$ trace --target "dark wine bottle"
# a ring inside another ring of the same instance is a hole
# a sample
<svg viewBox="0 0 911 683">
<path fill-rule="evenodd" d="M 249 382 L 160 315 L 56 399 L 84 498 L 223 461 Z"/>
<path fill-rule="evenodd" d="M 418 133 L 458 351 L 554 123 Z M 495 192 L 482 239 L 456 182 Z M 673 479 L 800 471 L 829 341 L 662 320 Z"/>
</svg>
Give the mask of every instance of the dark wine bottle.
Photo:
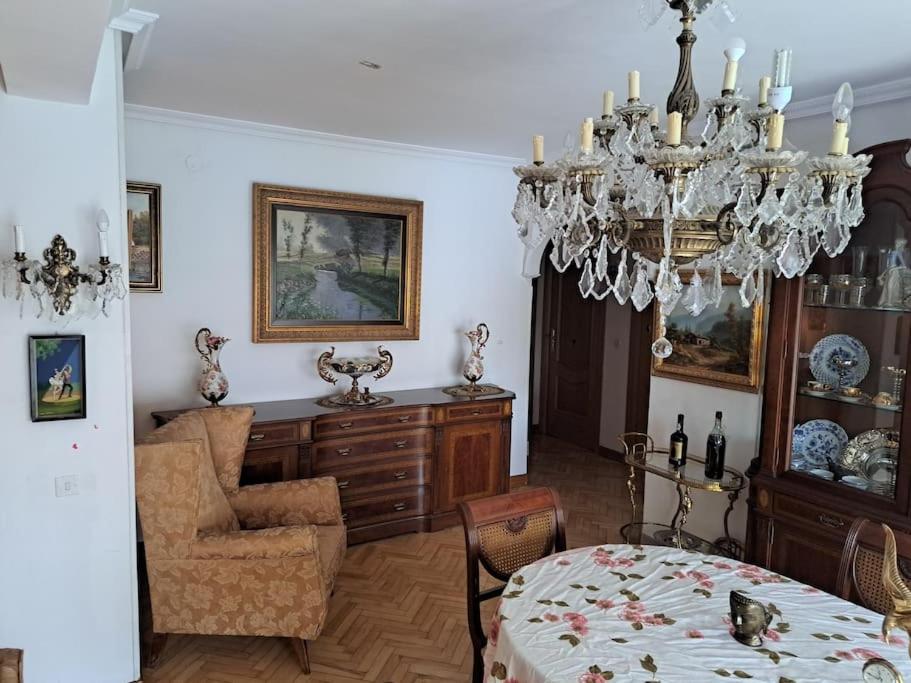
<svg viewBox="0 0 911 683">
<path fill-rule="evenodd" d="M 719 480 L 723 478 L 725 460 L 726 440 L 722 426 L 722 412 L 718 411 L 715 415 L 715 424 L 707 439 L 705 463 L 705 476 L 710 479 Z"/>
<path fill-rule="evenodd" d="M 675 467 L 680 467 L 685 465 L 686 461 L 688 442 L 688 438 L 684 431 L 684 414 L 678 414 L 676 431 L 672 433 L 670 438 L 669 459 L 669 463 Z"/>
</svg>

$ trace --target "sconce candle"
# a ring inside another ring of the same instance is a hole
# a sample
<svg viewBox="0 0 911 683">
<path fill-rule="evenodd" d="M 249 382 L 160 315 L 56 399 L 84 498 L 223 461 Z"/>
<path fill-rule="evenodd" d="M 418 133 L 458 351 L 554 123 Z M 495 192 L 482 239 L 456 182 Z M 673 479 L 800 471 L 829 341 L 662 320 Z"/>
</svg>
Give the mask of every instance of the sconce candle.
<svg viewBox="0 0 911 683">
<path fill-rule="evenodd" d="M 533 162 L 536 164 L 544 162 L 544 139 L 542 135 L 533 135 Z"/>
<path fill-rule="evenodd" d="M 99 211 L 96 224 L 98 229 L 99 251 L 100 258 L 109 258 L 107 232 L 108 231 L 110 222 L 106 211 L 102 209 Z"/>
<path fill-rule="evenodd" d="M 758 104 L 760 107 L 768 105 L 768 92 L 771 85 L 771 76 L 764 76 L 760 79 L 759 88 L 759 93 Z"/>
<path fill-rule="evenodd" d="M 603 93 L 603 109 L 602 113 L 603 117 L 609 117 L 613 115 L 614 111 L 614 93 L 612 90 L 608 90 Z"/>
<path fill-rule="evenodd" d="M 640 73 L 634 70 L 628 73 L 628 99 L 631 101 L 638 101 L 640 97 Z"/>
<path fill-rule="evenodd" d="M 668 115 L 668 122 L 666 143 L 670 146 L 680 145 L 682 136 L 682 114 L 679 112 L 673 112 Z"/>
<path fill-rule="evenodd" d="M 24 226 L 16 224 L 18 225 L 14 225 L 15 251 L 17 253 L 24 253 L 25 251 Z"/>
</svg>

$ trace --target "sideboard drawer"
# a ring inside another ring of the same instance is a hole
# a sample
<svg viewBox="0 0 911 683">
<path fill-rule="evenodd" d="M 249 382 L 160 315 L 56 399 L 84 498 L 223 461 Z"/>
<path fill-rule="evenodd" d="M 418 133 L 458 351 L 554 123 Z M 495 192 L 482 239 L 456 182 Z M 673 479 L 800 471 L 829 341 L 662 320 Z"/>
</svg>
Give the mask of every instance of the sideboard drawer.
<svg viewBox="0 0 911 683">
<path fill-rule="evenodd" d="M 296 443 L 299 439 L 300 434 L 298 422 L 285 422 L 281 423 L 252 424 L 248 439 L 247 448 L 257 448 L 263 446 L 270 446 L 285 443 Z"/>
<path fill-rule="evenodd" d="M 432 453 L 433 429 L 419 429 L 406 431 L 375 435 L 365 435 L 334 439 L 314 443 L 311 452 L 311 466 L 315 475 L 332 474 L 339 469 L 355 467 L 379 460 L 386 460 L 408 456 L 423 456 Z"/>
<path fill-rule="evenodd" d="M 416 487 L 411 489 L 347 502 L 342 501 L 343 519 L 347 527 L 354 528 L 387 521 L 423 515 L 428 513 L 430 500 L 429 491 L 424 487 Z"/>
<path fill-rule="evenodd" d="M 444 407 L 444 419 L 446 422 L 474 420 L 481 418 L 491 418 L 500 417 L 504 415 L 503 402 L 499 401 L 484 401 L 478 402 Z"/>
<path fill-rule="evenodd" d="M 427 426 L 432 424 L 432 409 L 428 406 L 394 410 L 371 410 L 345 413 L 319 417 L 314 424 L 314 434 L 317 439 L 362 432 L 373 431 L 398 427 Z"/>
<path fill-rule="evenodd" d="M 854 520 L 852 516 L 843 513 L 825 509 L 814 503 L 775 493 L 773 508 L 776 514 L 791 518 L 804 524 L 808 523 L 817 529 L 836 534 L 845 537 Z"/>
<path fill-rule="evenodd" d="M 337 482 L 340 497 L 344 502 L 356 497 L 404 488 L 414 488 L 431 482 L 431 461 L 429 457 L 418 457 L 358 468 L 337 471 L 333 474 Z"/>
</svg>

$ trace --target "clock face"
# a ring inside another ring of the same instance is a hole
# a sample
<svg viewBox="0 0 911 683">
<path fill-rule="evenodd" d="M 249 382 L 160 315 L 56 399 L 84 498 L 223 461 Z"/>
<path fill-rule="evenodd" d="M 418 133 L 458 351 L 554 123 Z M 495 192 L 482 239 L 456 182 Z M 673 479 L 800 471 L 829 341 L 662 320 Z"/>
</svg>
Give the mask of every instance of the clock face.
<svg viewBox="0 0 911 683">
<path fill-rule="evenodd" d="M 875 658 L 867 661 L 863 669 L 863 677 L 864 683 L 903 683 L 903 679 L 901 675 L 893 665 L 884 659 Z"/>
</svg>

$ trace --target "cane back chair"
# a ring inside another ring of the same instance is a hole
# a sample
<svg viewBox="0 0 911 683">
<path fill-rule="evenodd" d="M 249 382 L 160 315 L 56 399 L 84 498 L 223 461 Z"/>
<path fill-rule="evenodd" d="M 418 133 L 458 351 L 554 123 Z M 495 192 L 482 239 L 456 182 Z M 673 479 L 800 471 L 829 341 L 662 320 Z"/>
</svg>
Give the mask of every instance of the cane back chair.
<svg viewBox="0 0 911 683">
<path fill-rule="evenodd" d="M 885 535 L 881 525 L 868 519 L 858 518 L 852 525 L 848 533 L 841 559 L 836 587 L 838 597 L 852 601 L 880 614 L 886 614 L 892 607 L 892 600 L 883 586 L 882 575 L 884 557 Z M 899 570 L 909 583 L 911 574 L 911 535 L 905 532 L 893 529 L 896 543 Z"/>
<path fill-rule="evenodd" d="M 481 624 L 480 602 L 502 595 L 505 584 L 481 592 L 479 563 L 496 579 L 506 583 L 515 571 L 554 552 L 566 550 L 564 518 L 558 495 L 553 489 L 541 487 L 460 503 L 458 508 L 465 532 L 467 560 L 467 591 L 468 623 L 473 649 L 473 683 L 481 683 L 483 672 L 482 650 L 488 643 Z"/>
</svg>

